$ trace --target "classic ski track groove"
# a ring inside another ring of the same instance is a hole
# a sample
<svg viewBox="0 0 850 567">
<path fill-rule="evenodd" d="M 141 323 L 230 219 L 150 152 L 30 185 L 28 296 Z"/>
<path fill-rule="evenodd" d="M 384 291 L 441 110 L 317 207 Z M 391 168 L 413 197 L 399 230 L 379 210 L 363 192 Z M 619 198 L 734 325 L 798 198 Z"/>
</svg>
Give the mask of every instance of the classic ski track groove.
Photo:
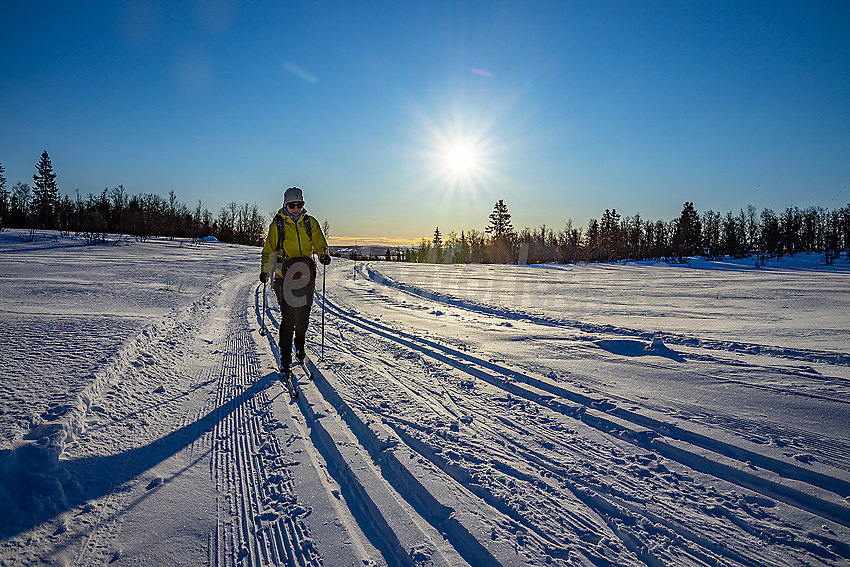
<svg viewBox="0 0 850 567">
<path fill-rule="evenodd" d="M 392 428 L 408 446 L 444 472 L 455 481 L 475 494 L 494 509 L 533 534 L 540 547 L 554 557 L 562 556 L 561 545 L 509 507 L 498 497 L 485 490 L 476 489 L 464 473 L 449 466 L 424 444 L 389 423 Z M 584 503 L 588 510 L 617 537 L 622 541 L 624 546 L 646 565 L 660 565 L 657 559 L 636 543 L 631 535 L 619 529 L 617 522 L 621 520 L 631 520 L 642 515 L 640 511 L 634 510 L 635 514 L 623 513 L 616 502 L 590 491 L 601 488 L 584 483 L 589 490 L 569 482 L 568 488 L 578 500 Z M 714 552 L 717 556 L 735 558 L 745 565 L 759 565 L 718 544 L 705 540 L 681 527 L 662 521 L 673 535 L 691 540 Z M 592 533 L 599 530 L 592 523 L 579 518 L 574 522 L 579 532 Z M 485 408 L 475 412 L 477 427 L 492 421 Z M 524 450 L 518 444 L 514 447 L 531 462 L 540 464 L 540 457 Z M 568 476 L 560 465 L 543 463 L 550 471 L 558 473 L 562 481 Z M 527 474 L 508 469 L 500 469 L 503 473 L 521 480 L 530 480 Z M 596 564 L 607 564 L 605 559 L 591 555 L 585 550 L 584 558 Z M 553 491 L 548 485 L 535 480 L 535 485 L 547 492 Z M 496 436 L 503 435 L 498 429 L 485 426 Z M 405 422 L 404 420 L 385 415 L 389 421 Z M 418 424 L 406 423 L 409 427 L 419 428 Z M 430 405 L 429 398 L 417 395 Z M 703 556 L 707 561 L 714 562 L 714 558 Z M 519 429 L 519 425 L 513 424 L 514 429 Z"/>
<path fill-rule="evenodd" d="M 434 548 L 427 565 L 466 565 L 464 559 L 476 567 L 497 567 L 501 566 L 456 520 L 446 517 L 437 522 L 427 510 L 420 509 L 417 499 L 427 493 L 425 487 L 411 488 L 410 483 L 417 484 L 415 478 L 396 472 L 386 473 L 380 440 L 371 432 L 365 433 L 368 428 L 363 422 L 352 422 L 352 412 L 329 386 L 323 388 L 321 384 L 328 384 L 322 373 L 312 361 L 312 355 L 307 357 L 307 368 L 298 368 L 294 370 L 300 378 L 301 395 L 292 401 L 306 419 L 313 445 L 328 463 L 327 471 L 340 487 L 352 514 L 364 535 L 381 554 L 389 565 L 404 565 L 412 567 L 420 563 L 411 557 L 414 550 L 403 548 L 395 533 L 396 526 L 388 523 L 384 504 L 373 499 L 360 477 L 365 471 L 354 472 L 353 467 L 362 468 L 344 451 L 340 451 L 323 423 L 324 410 L 316 409 L 325 403 L 327 410 L 336 411 L 347 426 L 347 433 L 358 445 L 360 450 L 371 458 L 381 471 L 372 473 L 386 483 L 397 499 L 408 503 L 403 513 L 408 515 L 413 525 L 417 525 L 425 538 L 430 538 Z M 276 330 L 278 326 L 274 310 L 269 305 L 264 316 L 270 333 L 269 346 L 277 358 Z M 446 549 L 435 546 L 445 545 L 444 538 L 458 556 L 451 562 L 446 556 L 452 554 Z M 257 322 L 261 323 L 261 303 L 257 297 L 254 308 L 257 313 Z M 428 525 L 435 531 L 429 536 L 421 527 Z M 431 510 L 442 507 L 430 497 Z M 311 374 L 322 379 L 317 382 L 307 378 Z M 321 401 L 312 399 L 313 394 L 320 396 Z M 311 385 L 306 392 L 302 386 Z M 411 491 L 417 494 L 411 498 Z"/>
<path fill-rule="evenodd" d="M 467 355 L 460 351 L 422 338 L 413 336 L 378 323 L 374 323 L 361 315 L 360 319 L 365 323 L 379 327 L 389 334 L 397 334 L 403 339 L 420 341 L 425 348 L 443 352 L 460 360 L 462 364 L 458 365 L 456 361 L 449 364 L 463 371 L 465 367 L 461 365 L 471 362 L 475 365 L 494 371 L 510 379 L 518 380 L 543 390 L 548 390 L 554 394 L 562 396 L 587 406 L 589 402 L 599 404 L 606 400 L 594 400 L 587 396 L 574 393 L 531 377 L 527 373 L 499 366 L 495 361 L 485 361 L 476 357 Z M 824 437 L 815 438 L 809 432 L 804 432 L 808 441 L 815 447 L 823 447 L 827 457 L 834 453 L 838 457 L 843 457 L 848 449 L 846 445 L 832 439 Z M 811 395 L 797 392 L 790 388 L 765 387 L 755 384 L 745 384 L 749 386 L 790 395 Z M 791 469 L 796 473 L 790 473 L 794 479 L 799 477 L 795 475 L 802 475 L 801 481 L 812 476 L 818 477 L 817 473 L 812 475 L 808 469 L 790 464 Z M 842 496 L 850 496 L 850 483 L 838 481 L 841 486 L 837 493 Z M 824 396 L 812 395 L 812 397 L 829 400 L 838 403 L 848 403 L 847 399 Z M 726 451 L 718 451 L 729 456 L 729 451 L 739 456 L 741 451 L 738 447 L 722 445 L 726 446 Z M 693 373 L 700 376 L 727 382 L 728 380 L 703 372 Z M 661 367 L 654 363 L 638 360 L 629 360 L 631 364 Z M 638 423 L 638 425 L 650 427 L 657 430 L 666 428 L 667 424 L 660 422 L 653 427 L 645 423 Z M 761 456 L 754 453 L 756 462 L 763 465 Z M 718 452 L 716 447 L 705 447 L 700 443 L 693 443 L 699 446 Z M 641 406 L 651 408 L 653 404 L 641 402 Z M 716 424 L 730 431 L 737 431 L 733 428 L 726 427 L 722 424 Z M 430 298 L 435 301 L 441 301 L 442 296 L 438 293 L 436 298 Z M 622 401 L 635 405 L 636 401 L 623 399 Z M 738 460 L 745 461 L 750 460 L 750 456 L 746 456 Z M 835 479 L 831 478 L 825 482 L 830 485 Z M 414 295 L 418 294 L 402 289 L 406 293 Z M 813 484 L 831 490 L 817 482 Z M 837 459 L 833 464 L 843 466 Z M 745 418 L 736 418 L 740 422 L 744 422 Z M 615 397 L 605 394 L 607 398 Z M 777 465 L 783 468 L 786 464 Z M 500 313 L 492 313 L 498 317 Z M 642 421 L 646 418 L 640 417 Z M 772 468 L 770 465 L 765 468 Z M 341 308 L 336 308 L 341 312 Z"/>
<path fill-rule="evenodd" d="M 342 318 L 383 337 L 403 344 L 448 364 L 454 368 L 484 379 L 512 393 L 516 393 L 533 401 L 539 401 L 543 396 L 515 386 L 505 381 L 494 380 L 491 376 L 470 366 L 465 367 L 461 364 L 470 364 L 493 371 L 508 378 L 561 397 L 591 409 L 604 408 L 606 399 L 596 399 L 544 381 L 514 370 L 437 343 L 396 330 L 356 315 L 346 314 L 328 300 L 328 307 Z M 751 461 L 764 467 L 820 487 L 826 490 L 832 490 L 842 497 L 850 496 L 850 483 L 811 471 L 799 466 L 769 458 L 745 449 L 683 430 L 670 423 L 661 422 L 625 409 L 613 407 L 604 411 L 631 422 L 636 426 L 650 428 L 660 436 L 671 438 L 680 438 L 696 446 L 746 462 Z"/>
<path fill-rule="evenodd" d="M 309 532 L 300 515 L 290 472 L 286 467 L 282 449 L 273 432 L 276 426 L 268 409 L 270 402 L 266 390 L 276 381 L 273 373 L 261 378 L 259 360 L 251 334 L 253 330 L 244 306 L 248 301 L 252 285 L 242 285 L 234 305 L 226 340 L 222 346 L 223 356 L 219 374 L 218 409 L 228 414 L 216 424 L 214 457 L 212 470 L 219 492 L 219 522 L 210 564 L 215 567 L 278 565 L 319 567 L 322 562 L 309 537 Z M 255 394 L 240 402 L 240 396 L 257 384 L 258 376 L 261 385 Z"/>
<path fill-rule="evenodd" d="M 465 473 L 452 468 L 439 458 L 423 443 L 414 439 L 389 423 L 393 429 L 408 446 L 448 475 L 453 480 L 470 491 L 495 510 L 504 515 L 509 522 L 521 526 L 531 534 L 531 538 L 536 540 L 540 549 L 555 557 L 565 557 L 569 554 L 562 548 L 561 543 L 553 540 L 550 536 L 518 514 L 498 497 L 471 484 Z M 617 522 L 622 519 L 630 520 L 634 518 L 611 512 L 617 512 L 617 507 L 609 501 L 598 495 L 587 497 L 584 490 L 571 488 L 576 499 L 583 502 L 600 524 L 608 526 L 611 534 L 620 539 L 628 550 L 645 565 L 659 565 L 658 561 L 641 546 L 635 543 L 631 535 L 619 529 Z M 591 521 L 579 518 L 569 522 L 574 523 L 578 531 L 590 534 L 596 533 L 600 529 Z M 580 550 L 573 549 L 571 553 L 575 553 L 596 564 L 608 564 L 606 559 L 593 554 L 592 550 Z M 500 469 L 503 473 L 521 480 L 530 480 L 530 475 L 509 469 Z M 476 419 L 477 427 L 491 420 L 485 408 Z M 735 557 L 734 552 L 725 552 L 722 545 L 713 545 L 718 555 Z M 537 486 L 548 492 L 552 490 L 547 484 L 533 480 Z M 671 528 L 670 533 L 676 535 L 688 534 L 687 530 L 678 531 Z M 531 462 L 540 461 L 530 453 L 525 453 Z M 415 394 L 433 408 L 427 397 Z M 392 422 L 394 416 L 384 416 Z M 561 468 L 557 467 L 558 473 L 565 473 Z M 418 424 L 407 424 L 417 429 Z M 688 538 L 698 540 L 697 535 Z M 554 500 L 552 506 L 559 506 Z M 502 435 L 497 430 L 494 435 Z"/>
<path fill-rule="evenodd" d="M 596 400 L 544 382 L 503 366 L 489 362 L 423 338 L 413 336 L 367 319 L 353 312 L 345 312 L 328 300 L 324 305 L 335 315 L 369 332 L 411 348 L 514 394 L 545 407 L 559 409 L 551 396 L 540 394 L 517 383 L 523 383 L 567 399 L 580 405 L 560 408 L 564 413 L 582 421 L 598 430 L 660 454 L 687 467 L 768 496 L 846 526 L 850 525 L 848 518 L 850 510 L 825 499 L 813 498 L 809 495 L 723 463 L 729 458 L 742 462 L 754 462 L 787 478 L 797 479 L 842 496 L 850 494 L 850 487 L 846 482 L 782 461 L 778 461 L 725 443 L 683 430 L 671 424 L 656 421 L 633 412 L 615 407 L 599 411 L 594 406 L 606 400 Z M 709 543 L 680 525 L 674 531 L 713 552 L 745 564 L 758 565 L 756 561 L 724 552 L 723 545 Z M 585 504 L 594 509 L 603 501 L 602 509 L 617 509 L 610 500 L 596 493 Z M 503 375 L 507 380 L 497 379 L 472 365 Z M 641 560 L 648 564 L 654 564 L 652 558 L 642 555 Z M 717 459 L 703 456 L 706 450 L 717 455 Z M 617 419 L 606 419 L 606 412 L 612 412 Z M 672 445 L 664 439 L 676 440 L 678 446 Z M 618 501 L 619 509 L 626 509 L 624 502 Z M 627 548 L 634 549 L 634 545 L 624 540 Z M 606 512 L 597 510 L 601 517 L 607 517 Z M 592 410 L 595 414 L 589 418 L 587 410 Z M 687 448 L 687 446 L 699 447 L 702 451 Z M 577 496 L 583 492 L 580 488 L 574 492 Z M 652 431 L 647 436 L 646 427 Z"/>
</svg>

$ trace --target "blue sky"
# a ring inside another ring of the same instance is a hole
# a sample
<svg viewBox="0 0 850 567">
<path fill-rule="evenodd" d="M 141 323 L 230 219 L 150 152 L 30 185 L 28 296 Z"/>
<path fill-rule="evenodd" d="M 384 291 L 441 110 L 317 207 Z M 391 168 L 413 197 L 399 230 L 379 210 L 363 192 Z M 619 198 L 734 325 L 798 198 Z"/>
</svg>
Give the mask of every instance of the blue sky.
<svg viewBox="0 0 850 567">
<path fill-rule="evenodd" d="M 716 1 L 319 2 L 307 1 L 237 3 L 229 0 L 178 2 L 3 2 L 0 19 L 0 159 L 9 183 L 30 182 L 42 149 L 50 153 L 62 193 L 94 193 L 123 184 L 130 194 L 175 192 L 191 209 L 200 201 L 215 214 L 230 202 L 257 204 L 264 213 L 277 209 L 286 186 L 302 186 L 312 215 L 329 222 L 335 243 L 414 242 L 440 231 L 483 230 L 496 200 L 505 199 L 517 228 L 546 225 L 559 230 L 569 218 L 579 227 L 613 207 L 622 215 L 665 220 L 676 217 L 687 199 L 699 210 L 735 211 L 749 204 L 778 211 L 788 206 L 841 207 L 850 200 L 850 2 Z"/>
</svg>

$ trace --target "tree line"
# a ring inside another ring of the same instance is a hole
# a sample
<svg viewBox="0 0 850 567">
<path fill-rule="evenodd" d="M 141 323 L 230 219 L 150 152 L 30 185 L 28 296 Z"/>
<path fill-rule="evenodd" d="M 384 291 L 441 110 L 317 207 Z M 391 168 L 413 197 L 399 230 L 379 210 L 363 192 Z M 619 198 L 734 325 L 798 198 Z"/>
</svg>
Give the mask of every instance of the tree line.
<svg viewBox="0 0 850 567">
<path fill-rule="evenodd" d="M 258 211 L 257 205 L 231 203 L 214 215 L 199 202 L 193 210 L 178 201 L 174 191 L 170 191 L 167 197 L 151 194 L 130 195 L 122 185 L 111 189 L 105 188 L 98 194 L 89 194 L 84 199 L 77 188 L 74 197 L 60 194 L 49 155 L 45 150 L 37 164 L 32 186 L 19 182 L 8 190 L 5 169 L 0 163 L 0 230 L 11 227 L 28 229 L 31 240 L 37 230 L 55 230 L 64 235 L 81 235 L 89 245 L 105 242 L 108 234 L 127 234 L 144 241 L 153 236 L 190 238 L 194 241 L 211 235 L 221 242 L 262 246 L 267 228 L 265 216 Z"/>
<path fill-rule="evenodd" d="M 757 264 L 799 253 L 817 253 L 828 266 L 843 255 L 850 262 L 850 205 L 831 210 L 820 207 L 789 207 L 779 213 L 769 209 L 757 210 L 752 204 L 734 213 L 709 210 L 699 214 L 692 202 L 685 202 L 679 217 L 668 221 L 643 219 L 640 215 L 622 216 L 614 209 L 606 209 L 599 219 L 592 218 L 586 227 L 574 227 L 570 219 L 560 231 L 546 226 L 514 230 L 506 204 L 500 199 L 495 205 L 485 229 L 450 233 L 444 237 L 438 226 L 432 239 L 421 239 L 418 248 L 387 250 L 387 259 L 412 262 L 461 263 L 559 263 L 633 261 L 665 261 L 682 264 L 690 257 L 701 257 L 707 260 L 753 258 Z"/>
<path fill-rule="evenodd" d="M 799 253 L 817 253 L 828 266 L 843 255 L 850 260 L 850 204 L 838 209 L 788 207 L 779 213 L 749 205 L 737 212 L 697 211 L 692 202 L 685 202 L 679 217 L 668 221 L 643 219 L 640 215 L 622 216 L 614 209 L 606 209 L 599 219 L 591 218 L 586 227 L 575 227 L 570 219 L 558 230 L 545 226 L 515 230 L 506 204 L 500 199 L 494 206 L 485 229 L 443 233 L 437 227 L 431 239 L 422 239 L 417 247 L 388 249 L 384 258 L 398 261 L 444 263 L 549 263 L 604 262 L 630 260 L 683 262 L 690 257 L 710 259 L 751 257 L 758 263 Z M 49 155 L 45 150 L 36 165 L 32 184 L 18 182 L 9 191 L 4 167 L 0 163 L 0 228 L 13 227 L 29 229 L 31 239 L 37 230 L 56 230 L 60 233 L 82 235 L 88 243 L 105 242 L 108 234 L 127 234 L 143 240 L 153 236 L 200 239 L 209 235 L 227 243 L 262 246 L 268 224 L 256 205 L 231 203 L 214 215 L 199 202 L 193 210 L 178 201 L 173 190 L 165 198 L 155 194 L 129 195 L 122 185 L 82 198 L 77 188 L 74 198 L 60 194 Z"/>
</svg>

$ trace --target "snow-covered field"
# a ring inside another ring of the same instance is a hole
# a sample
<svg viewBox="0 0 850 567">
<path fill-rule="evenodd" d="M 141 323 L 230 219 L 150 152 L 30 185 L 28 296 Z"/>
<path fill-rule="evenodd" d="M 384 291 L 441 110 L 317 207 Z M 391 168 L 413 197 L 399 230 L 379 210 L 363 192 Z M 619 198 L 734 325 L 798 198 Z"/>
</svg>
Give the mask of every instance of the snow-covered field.
<svg viewBox="0 0 850 567">
<path fill-rule="evenodd" d="M 850 266 L 823 267 L 815 256 L 803 256 L 755 269 L 750 262 L 563 266 L 447 266 L 333 261 L 314 306 L 308 345 L 313 382 L 299 371 L 300 398 L 291 401 L 275 373 L 277 306 L 263 307 L 263 287 L 257 281 L 259 249 L 208 243 L 196 246 L 159 240 L 87 247 L 73 239 L 44 237 L 28 244 L 14 231 L 0 234 L 0 565 L 585 565 L 849 565 L 850 550 Z"/>
</svg>

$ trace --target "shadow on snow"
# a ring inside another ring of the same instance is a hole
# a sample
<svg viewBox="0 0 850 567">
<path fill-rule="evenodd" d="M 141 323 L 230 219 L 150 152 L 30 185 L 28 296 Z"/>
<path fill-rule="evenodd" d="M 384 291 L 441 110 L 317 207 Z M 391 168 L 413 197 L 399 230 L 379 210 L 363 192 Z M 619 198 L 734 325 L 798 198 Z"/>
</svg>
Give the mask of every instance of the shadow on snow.
<svg viewBox="0 0 850 567">
<path fill-rule="evenodd" d="M 0 452 L 0 509 L 5 511 L 0 517 L 0 537 L 6 538 L 14 536 L 48 521 L 91 500 L 125 490 L 127 484 L 148 470 L 171 457 L 214 430 L 216 426 L 249 400 L 272 385 L 276 379 L 276 374 L 268 373 L 240 394 L 194 422 L 190 423 L 147 445 L 112 455 L 59 461 L 60 449 L 56 445 L 33 443 L 26 444 L 14 449 Z"/>
<path fill-rule="evenodd" d="M 634 357 L 653 355 L 668 358 L 677 362 L 684 362 L 685 360 L 679 353 L 663 345 L 648 348 L 645 342 L 633 340 L 601 340 L 594 343 L 608 352 L 616 355 Z"/>
</svg>

